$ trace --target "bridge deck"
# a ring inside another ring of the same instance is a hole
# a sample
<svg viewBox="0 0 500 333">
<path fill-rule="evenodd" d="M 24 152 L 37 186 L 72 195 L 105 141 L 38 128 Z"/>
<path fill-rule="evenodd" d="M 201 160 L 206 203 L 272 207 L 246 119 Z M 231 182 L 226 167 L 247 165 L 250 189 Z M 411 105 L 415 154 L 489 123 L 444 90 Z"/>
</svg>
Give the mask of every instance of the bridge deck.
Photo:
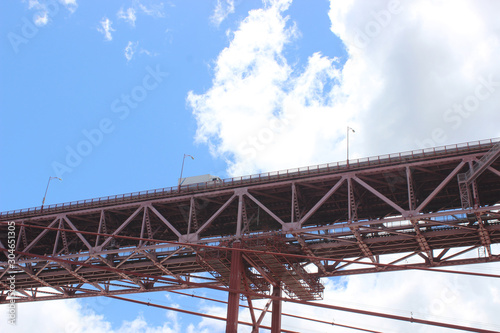
<svg viewBox="0 0 500 333">
<path fill-rule="evenodd" d="M 341 163 L 331 164 L 230 179 L 217 184 L 205 183 L 48 206 L 0 213 L 0 246 L 7 248 L 7 220 L 16 225 L 16 260 L 16 285 L 25 301 L 188 288 L 190 279 L 209 271 L 215 280 L 208 282 L 228 286 L 230 257 L 208 259 L 198 245 L 230 246 L 235 239 L 253 245 L 257 239 L 279 239 L 263 253 L 249 252 L 243 256 L 247 281 L 255 291 L 268 292 L 271 283 L 279 281 L 292 297 L 315 300 L 323 291 L 318 278 L 331 276 L 403 269 L 498 261 L 500 256 L 492 252 L 491 245 L 500 242 L 500 159 L 495 160 L 469 186 L 473 205 L 466 209 L 462 206 L 457 175 L 471 169 L 499 140 L 485 141 L 382 156 Z M 8 288 L 7 278 L 10 270 L 6 255 L 0 265 L 0 286 L 3 296 Z M 279 242 L 283 256 L 271 252 Z M 170 282 L 160 281 L 154 277 L 170 277 Z M 249 244 L 246 251 L 257 248 Z M 342 262 L 347 259 L 358 263 Z"/>
</svg>

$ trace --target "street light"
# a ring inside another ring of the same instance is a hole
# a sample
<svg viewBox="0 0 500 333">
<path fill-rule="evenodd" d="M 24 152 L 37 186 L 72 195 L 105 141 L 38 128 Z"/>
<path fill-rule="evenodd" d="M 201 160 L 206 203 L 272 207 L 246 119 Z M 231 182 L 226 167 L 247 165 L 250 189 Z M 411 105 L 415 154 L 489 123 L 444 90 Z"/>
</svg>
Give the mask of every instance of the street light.
<svg viewBox="0 0 500 333">
<path fill-rule="evenodd" d="M 179 177 L 178 188 L 180 192 L 180 186 L 181 186 L 183 170 L 185 158 L 188 156 L 189 158 L 190 156 L 193 161 L 194 159 L 194 157 L 190 155 L 186 154 L 184 154 L 183 159 L 181 170 L 180 179 Z"/>
<path fill-rule="evenodd" d="M 52 179 L 57 179 L 61 181 L 62 181 L 62 179 L 58 177 L 56 177 L 50 176 L 48 182 L 46 189 L 45 194 L 43 198 L 41 209 L 42 211 L 43 209 L 43 208 L 46 197 L 49 186 Z"/>
<path fill-rule="evenodd" d="M 347 167 L 349 167 L 349 133 L 351 130 L 354 134 L 355 132 L 356 131 L 352 128 L 348 126 L 347 127 Z"/>
</svg>

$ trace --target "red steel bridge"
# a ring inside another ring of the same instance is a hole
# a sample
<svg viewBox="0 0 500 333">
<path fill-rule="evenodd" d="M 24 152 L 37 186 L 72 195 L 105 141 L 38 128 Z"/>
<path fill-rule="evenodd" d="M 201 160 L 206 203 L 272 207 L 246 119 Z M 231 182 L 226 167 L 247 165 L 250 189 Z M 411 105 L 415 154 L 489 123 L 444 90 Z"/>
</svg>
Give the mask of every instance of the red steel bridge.
<svg viewBox="0 0 500 333">
<path fill-rule="evenodd" d="M 157 291 L 173 291 L 191 288 L 211 288 L 228 292 L 228 311 L 226 319 L 227 332 L 237 332 L 240 298 L 245 297 L 251 312 L 253 332 L 257 333 L 266 312 L 271 312 L 272 332 L 289 332 L 281 329 L 281 302 L 286 301 L 453 328 L 465 329 L 460 326 L 325 305 L 314 301 L 322 299 L 323 289 L 321 278 L 345 275 L 412 269 L 443 270 L 448 266 L 500 261 L 500 255 L 492 252 L 491 245 L 500 241 L 500 138 L 322 165 L 209 182 L 0 213 L 0 246 L 4 254 L 0 254 L 0 303 L 9 303 L 10 274 L 15 273 L 16 303 L 82 297 L 104 296 L 124 299 L 116 295 Z M 258 316 L 251 303 L 256 299 L 268 299 L 267 305 Z M 11 238 L 15 240 L 15 249 L 8 251 Z M 390 255 L 390 263 L 383 259 Z"/>
</svg>

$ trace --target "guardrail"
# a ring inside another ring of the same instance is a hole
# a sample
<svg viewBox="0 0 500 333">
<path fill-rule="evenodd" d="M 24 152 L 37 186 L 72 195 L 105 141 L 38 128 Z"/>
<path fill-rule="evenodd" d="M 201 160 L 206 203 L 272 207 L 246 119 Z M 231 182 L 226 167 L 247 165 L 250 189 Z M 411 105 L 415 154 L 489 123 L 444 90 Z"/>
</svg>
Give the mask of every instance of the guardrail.
<svg viewBox="0 0 500 333">
<path fill-rule="evenodd" d="M 347 161 L 310 166 L 251 175 L 224 179 L 219 182 L 211 181 L 204 183 L 170 187 L 97 198 L 63 203 L 31 208 L 0 212 L 0 219 L 4 220 L 11 217 L 26 216 L 42 214 L 48 214 L 63 211 L 112 205 L 118 203 L 124 203 L 194 192 L 223 187 L 229 187 L 252 183 L 266 182 L 315 174 L 356 169 L 379 165 L 405 162 L 456 153 L 465 153 L 489 148 L 500 142 L 500 138 L 490 139 L 423 149 L 383 155 Z"/>
</svg>

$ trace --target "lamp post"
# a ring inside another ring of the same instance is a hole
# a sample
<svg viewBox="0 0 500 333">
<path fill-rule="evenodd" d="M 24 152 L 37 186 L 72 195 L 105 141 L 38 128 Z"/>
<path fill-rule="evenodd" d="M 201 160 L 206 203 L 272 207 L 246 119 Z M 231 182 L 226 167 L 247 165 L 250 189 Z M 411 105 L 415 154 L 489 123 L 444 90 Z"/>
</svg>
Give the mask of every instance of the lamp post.
<svg viewBox="0 0 500 333">
<path fill-rule="evenodd" d="M 356 131 L 352 128 L 348 126 L 347 127 L 347 167 L 349 167 L 349 133 L 351 130 L 354 134 L 355 132 Z"/>
<path fill-rule="evenodd" d="M 181 170 L 180 176 L 178 184 L 178 189 L 180 193 L 180 189 L 182 181 L 183 170 L 185 158 L 188 156 L 189 158 L 190 156 L 193 161 L 194 159 L 194 157 L 190 155 L 186 154 L 184 154 L 183 159 Z"/>
<path fill-rule="evenodd" d="M 49 186 L 52 179 L 57 179 L 61 181 L 62 181 L 62 179 L 58 177 L 56 177 L 50 176 L 48 182 L 44 196 L 42 202 L 41 210 L 43 210 L 43 208 L 46 197 Z"/>
</svg>

